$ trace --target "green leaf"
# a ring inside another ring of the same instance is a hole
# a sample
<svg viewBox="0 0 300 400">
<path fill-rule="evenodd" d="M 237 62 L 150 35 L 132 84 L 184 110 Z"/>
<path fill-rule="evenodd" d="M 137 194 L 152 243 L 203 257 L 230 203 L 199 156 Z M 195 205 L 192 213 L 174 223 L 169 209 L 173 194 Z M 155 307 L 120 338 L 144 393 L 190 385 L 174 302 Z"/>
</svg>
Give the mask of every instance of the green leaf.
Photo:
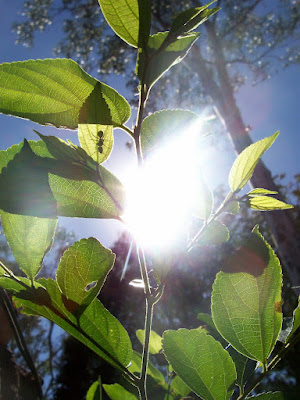
<svg viewBox="0 0 300 400">
<path fill-rule="evenodd" d="M 141 369 L 142 357 L 138 352 L 134 351 L 133 352 L 132 359 L 130 365 L 127 369 L 132 373 L 140 373 Z M 147 374 L 153 378 L 154 380 L 160 384 L 164 384 L 165 380 L 163 374 L 149 361 L 148 363 Z"/>
<path fill-rule="evenodd" d="M 95 299 L 89 305 L 80 316 L 73 314 L 73 303 L 66 301 L 57 284 L 54 280 L 41 278 L 35 284 L 35 288 L 25 289 L 22 285 L 15 282 L 8 278 L 0 278 L 0 285 L 8 290 L 13 291 L 16 307 L 20 307 L 25 314 L 42 316 L 52 321 L 84 344 L 105 360 L 120 370 L 128 365 L 132 357 L 132 351 L 130 339 L 126 331 L 116 318 L 111 315 L 104 307 L 99 300 Z M 27 283 L 23 277 L 22 282 Z"/>
<path fill-rule="evenodd" d="M 249 197 L 246 203 L 253 209 L 263 211 L 281 210 L 293 208 L 293 206 L 271 197 L 267 196 L 260 195 L 260 196 L 253 197 Z"/>
<path fill-rule="evenodd" d="M 7 212 L 44 217 L 53 217 L 58 215 L 72 217 L 97 218 L 119 218 L 123 212 L 124 204 L 124 188 L 117 178 L 102 166 L 98 166 L 98 171 L 94 172 L 94 163 L 84 159 L 85 152 L 77 150 L 78 155 L 82 157 L 84 166 L 66 162 L 63 166 L 56 160 L 54 160 L 45 143 L 41 141 L 35 142 L 30 142 L 22 147 L 23 143 L 16 145 L 5 151 L 0 151 L 0 165 L 2 169 L 0 177 L 0 208 Z M 12 159 L 13 163 L 8 174 L 5 168 Z M 100 183 L 96 185 L 95 180 Z"/>
<path fill-rule="evenodd" d="M 100 381 L 95 381 L 90 387 L 86 395 L 86 400 L 102 400 L 101 385 Z"/>
<path fill-rule="evenodd" d="M 253 360 L 250 359 L 237 352 L 231 345 L 228 350 L 229 353 L 235 365 L 235 366 L 237 373 L 237 378 L 236 382 L 239 387 L 243 388 L 245 384 L 250 377 L 254 372 L 257 363 Z"/>
<path fill-rule="evenodd" d="M 231 169 L 229 176 L 229 184 L 232 192 L 236 192 L 240 191 L 249 180 L 252 176 L 254 170 L 259 160 L 263 154 L 273 143 L 278 136 L 279 132 L 277 132 L 271 136 L 258 141 L 252 144 L 242 151 L 236 159 Z"/>
<path fill-rule="evenodd" d="M 199 320 L 207 326 L 204 326 L 204 327 L 212 337 L 221 343 L 224 348 L 228 346 L 228 342 L 224 340 L 222 336 L 219 333 L 216 328 L 211 315 L 206 313 L 198 313 L 197 318 Z M 203 329 L 203 324 L 201 324 L 201 328 Z"/>
<path fill-rule="evenodd" d="M 256 188 L 247 193 L 248 196 L 252 196 L 265 195 L 278 194 L 278 192 L 269 190 L 267 189 L 260 188 Z"/>
<path fill-rule="evenodd" d="M 87 153 L 91 158 L 99 164 L 103 163 L 109 156 L 112 150 L 113 146 L 113 129 L 112 125 L 86 124 L 79 124 L 78 129 L 78 135 L 80 143 L 82 147 Z"/>
<path fill-rule="evenodd" d="M 69 247 L 61 257 L 56 274 L 56 279 L 60 289 L 67 299 L 77 304 L 77 306 L 87 306 L 99 293 L 109 272 L 113 267 L 115 256 L 110 249 L 105 248 L 97 239 L 91 237 L 87 239 L 82 239 Z M 92 283 L 96 283 L 93 287 L 89 288 Z"/>
<path fill-rule="evenodd" d="M 234 253 L 227 261 L 224 269 L 231 272 L 219 272 L 213 285 L 212 298 L 212 316 L 216 327 L 221 335 L 239 352 L 249 358 L 265 363 L 274 347 L 282 325 L 281 298 L 282 275 L 280 264 L 274 252 L 261 235 L 256 227 L 250 237 L 239 250 Z"/>
<path fill-rule="evenodd" d="M 289 335 L 286 340 L 288 343 L 292 336 L 299 327 L 300 325 L 300 295 L 298 301 L 298 305 L 296 308 L 293 313 L 293 326 L 291 331 Z"/>
<path fill-rule="evenodd" d="M 27 275 L 30 280 L 33 280 L 42 267 L 42 262 L 45 254 L 50 249 L 57 222 L 57 218 L 42 218 L 27 216 L 12 214 L 0 211 L 2 227 L 8 243 L 21 270 Z"/>
<path fill-rule="evenodd" d="M 143 153 L 146 156 L 167 144 L 175 138 L 184 132 L 188 132 L 188 129 L 192 129 L 194 124 L 196 124 L 199 120 L 199 116 L 196 114 L 187 110 L 173 109 L 175 110 L 164 110 L 151 114 L 143 120 L 141 128 L 141 145 Z M 193 129 L 197 129 L 196 125 Z M 189 139 L 187 136 L 187 142 Z"/>
<path fill-rule="evenodd" d="M 199 245 L 210 245 L 217 246 L 229 240 L 229 232 L 226 226 L 218 220 L 217 219 L 213 221 L 205 228 L 197 243 Z"/>
<path fill-rule="evenodd" d="M 105 124 L 102 119 L 108 120 L 115 124 L 124 123 L 130 116 L 130 108 L 126 100 L 113 89 L 91 77 L 76 63 L 69 59 L 46 59 L 44 60 L 32 60 L 21 62 L 5 63 L 0 65 L 0 86 L 2 95 L 0 101 L 0 112 L 29 119 L 40 124 L 49 124 L 59 127 L 65 127 L 71 129 L 77 129 L 79 113 L 81 109 L 88 115 L 92 114 L 88 107 L 95 109 L 95 103 L 91 103 L 91 99 L 103 109 L 97 114 L 98 120 L 93 123 Z"/>
<path fill-rule="evenodd" d="M 150 89 L 153 84 L 167 71 L 174 65 L 180 62 L 187 54 L 193 44 L 198 38 L 201 33 L 190 33 L 183 37 L 177 38 L 172 44 L 167 45 L 165 49 L 158 51 L 161 46 L 168 35 L 168 31 L 164 32 L 160 32 L 149 37 L 147 52 L 140 52 L 139 55 L 137 65 L 138 76 L 141 81 L 143 78 L 144 72 L 147 68 L 147 73 L 143 81 L 147 86 Z"/>
<path fill-rule="evenodd" d="M 222 347 L 220 343 L 216 341 L 210 336 L 196 329 L 194 330 L 180 329 L 177 331 L 165 331 L 163 337 L 163 350 L 167 358 L 177 375 L 200 397 L 206 400 L 225 400 L 229 399 L 233 392 L 233 385 L 236 378 L 236 373 L 234 364 L 228 353 Z"/>
<path fill-rule="evenodd" d="M 284 397 L 282 393 L 280 392 L 268 392 L 266 393 L 262 393 L 255 396 L 248 397 L 248 399 L 252 399 L 267 400 L 284 400 Z"/>
<path fill-rule="evenodd" d="M 155 331 L 151 331 L 150 334 L 149 352 L 152 354 L 157 354 L 161 351 L 162 347 L 161 343 L 162 339 L 160 335 L 158 335 Z M 141 343 L 143 346 L 144 342 L 145 334 L 145 330 L 142 330 L 140 329 L 136 331 L 136 335 L 138 339 Z"/>
<path fill-rule="evenodd" d="M 127 101 L 117 91 L 103 83 L 97 81 L 91 93 L 86 99 L 79 112 L 79 124 L 97 124 L 118 126 L 121 125 L 130 118 L 131 110 Z"/>
<path fill-rule="evenodd" d="M 174 392 L 182 397 L 187 397 L 190 392 L 191 392 L 191 388 L 184 383 L 182 379 L 178 376 L 174 376 L 176 377 L 172 380 L 171 387 L 171 389 L 175 391 Z"/>
<path fill-rule="evenodd" d="M 108 385 L 109 384 L 104 384 L 102 385 L 105 391 L 111 400 L 137 400 L 137 397 L 133 394 L 126 390 L 125 388 L 118 384 L 114 384 Z"/>
<path fill-rule="evenodd" d="M 228 213 L 234 215 L 235 215 L 239 212 L 240 206 L 238 201 L 236 200 L 231 200 L 231 201 L 227 203 L 223 210 L 223 212 Z"/>
<path fill-rule="evenodd" d="M 43 159 L 35 154 L 28 143 L 25 139 L 22 148 L 14 148 L 15 152 L 13 151 L 6 153 L 1 151 L 0 156 L 2 168 L 0 178 L 0 209 L 9 213 L 34 216 L 38 217 L 53 218 L 57 217 L 57 208 L 56 201 L 50 188 L 48 177 L 48 170 L 51 168 L 50 159 Z"/>
<path fill-rule="evenodd" d="M 78 113 L 84 102 L 93 89 L 97 81 L 81 69 L 78 64 L 69 59 L 46 59 L 44 60 L 32 60 L 21 62 L 5 63 L 0 65 L 0 86 L 1 90 L 0 111 L 5 114 L 13 115 L 29 119 L 40 124 L 51 124 L 58 127 L 66 127 L 70 129 L 75 129 L 78 124 Z"/>
<path fill-rule="evenodd" d="M 151 17 L 150 0 L 98 0 L 104 16 L 110 26 L 118 36 L 122 38 L 126 42 L 134 47 L 145 47 L 150 31 Z"/>
<path fill-rule="evenodd" d="M 170 35 L 175 36 L 179 36 L 188 33 L 192 30 L 196 29 L 199 25 L 203 23 L 212 15 L 219 11 L 220 7 L 209 9 L 207 8 L 217 0 L 214 0 L 209 3 L 201 7 L 192 8 L 188 9 L 177 15 L 172 24 L 170 30 Z"/>
</svg>

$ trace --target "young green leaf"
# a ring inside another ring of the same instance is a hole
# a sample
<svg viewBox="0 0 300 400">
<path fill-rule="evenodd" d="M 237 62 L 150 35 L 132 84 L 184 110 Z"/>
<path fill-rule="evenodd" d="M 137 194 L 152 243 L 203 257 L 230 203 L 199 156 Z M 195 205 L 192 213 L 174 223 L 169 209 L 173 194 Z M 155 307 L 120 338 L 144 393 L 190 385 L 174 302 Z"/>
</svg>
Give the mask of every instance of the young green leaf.
<svg viewBox="0 0 300 400">
<path fill-rule="evenodd" d="M 248 196 L 254 196 L 263 195 L 267 195 L 278 194 L 278 192 L 269 190 L 267 189 L 260 188 L 256 188 L 247 193 Z"/>
<path fill-rule="evenodd" d="M 272 198 L 268 196 L 259 195 L 259 196 L 252 197 L 248 197 L 247 203 L 250 207 L 251 208 L 257 210 L 264 211 L 281 210 L 293 208 L 293 206 L 281 201 L 274 198 Z"/>
<path fill-rule="evenodd" d="M 150 334 L 149 352 L 152 354 L 158 354 L 161 350 L 162 348 L 161 343 L 162 339 L 160 335 L 158 335 L 155 331 L 151 331 Z M 136 335 L 138 339 L 141 342 L 142 346 L 144 344 L 145 330 L 142 330 L 140 329 L 136 331 Z"/>
<path fill-rule="evenodd" d="M 168 35 L 168 31 L 164 32 L 160 32 L 149 37 L 147 52 L 143 51 L 139 53 L 137 65 L 137 72 L 139 79 L 143 81 L 147 86 L 150 89 L 157 80 L 174 65 L 180 62 L 187 54 L 193 44 L 199 37 L 201 33 L 190 33 L 177 39 L 160 51 L 158 50 L 163 44 Z M 144 80 L 143 76 L 146 69 L 148 70 Z"/>
<path fill-rule="evenodd" d="M 278 136 L 279 132 L 277 132 L 271 136 L 258 141 L 252 144 L 242 151 L 236 159 L 231 169 L 229 176 L 229 184 L 232 192 L 237 192 L 241 190 L 249 180 L 252 176 L 254 170 L 259 160 L 263 154 L 273 143 Z"/>
<path fill-rule="evenodd" d="M 220 10 L 220 7 L 217 7 L 210 9 L 207 8 L 217 0 L 214 0 L 209 3 L 201 7 L 191 8 L 188 9 L 179 14 L 174 20 L 171 26 L 169 35 L 177 37 L 185 34 L 197 28 L 201 24 L 205 22 L 208 18 Z"/>
<path fill-rule="evenodd" d="M 203 234 L 202 234 L 197 242 L 198 245 L 213 246 L 217 246 L 229 240 L 230 235 L 228 230 L 226 226 L 218 220 L 217 219 L 213 221 L 212 221 L 203 232 Z"/>
<path fill-rule="evenodd" d="M 166 145 L 175 138 L 185 132 L 187 133 L 186 141 L 189 141 L 188 133 L 190 129 L 196 130 L 199 125 L 199 119 L 198 115 L 187 110 L 174 109 L 172 110 L 164 110 L 151 114 L 143 120 L 141 128 L 141 145 L 143 153 L 145 156 Z"/>
<path fill-rule="evenodd" d="M 225 400 L 229 399 L 233 392 L 233 385 L 236 378 L 236 373 L 233 361 L 221 345 L 210 336 L 196 329 L 194 330 L 180 329 L 177 331 L 165 331 L 163 337 L 163 350 L 172 367 L 178 376 L 200 397 L 206 400 Z"/>
<path fill-rule="evenodd" d="M 280 264 L 274 252 L 261 235 L 256 227 L 249 239 L 228 259 L 224 268 L 227 272 L 219 272 L 213 285 L 212 298 L 212 316 L 216 327 L 221 335 L 239 352 L 249 358 L 265 363 L 274 347 L 282 325 L 281 296 L 282 277 Z"/>
<path fill-rule="evenodd" d="M 36 217 L 12 214 L 0 210 L 1 219 L 3 231 L 6 237 L 8 243 L 20 268 L 28 277 L 32 282 L 35 277 L 42 267 L 42 262 L 45 254 L 50 248 L 55 231 L 57 220 L 56 218 L 40 218 Z"/>
<path fill-rule="evenodd" d="M 109 156 L 112 150 L 113 146 L 113 129 L 112 125 L 86 124 L 79 124 L 78 129 L 78 135 L 80 143 L 82 147 L 87 153 L 91 158 L 99 164 L 103 163 Z"/>
<path fill-rule="evenodd" d="M 110 26 L 118 36 L 133 47 L 145 47 L 150 31 L 151 17 L 150 0 L 98 0 L 104 16 Z"/>
<path fill-rule="evenodd" d="M 102 400 L 102 395 L 101 390 L 102 392 L 101 383 L 102 382 L 96 381 L 90 386 L 86 395 L 86 400 Z"/>
<path fill-rule="evenodd" d="M 128 365 L 132 357 L 132 349 L 130 340 L 126 331 L 117 319 L 110 314 L 104 307 L 99 300 L 94 299 L 79 317 L 72 314 L 72 303 L 64 301 L 63 296 L 56 282 L 51 279 L 40 278 L 35 284 L 35 288 L 30 288 L 25 290 L 24 286 L 15 282 L 8 278 L 0 278 L 0 284 L 2 287 L 10 285 L 8 290 L 12 290 L 14 294 L 14 301 L 17 307 L 20 307 L 25 314 L 42 316 L 52 321 L 84 344 L 105 360 L 118 369 L 121 370 Z"/>
<path fill-rule="evenodd" d="M 91 237 L 87 239 L 82 239 L 69 247 L 61 258 L 56 274 L 56 279 L 60 289 L 67 299 L 77 304 L 77 306 L 87 306 L 99 293 L 109 272 L 113 267 L 115 256 L 110 249 L 105 248 L 97 239 Z M 89 287 L 92 283 L 96 283 L 91 288 Z"/>
<path fill-rule="evenodd" d="M 109 384 L 104 384 L 102 385 L 105 391 L 111 400 L 137 400 L 138 398 L 133 394 L 126 390 L 125 388 L 118 384 L 114 384 L 108 385 Z"/>
</svg>

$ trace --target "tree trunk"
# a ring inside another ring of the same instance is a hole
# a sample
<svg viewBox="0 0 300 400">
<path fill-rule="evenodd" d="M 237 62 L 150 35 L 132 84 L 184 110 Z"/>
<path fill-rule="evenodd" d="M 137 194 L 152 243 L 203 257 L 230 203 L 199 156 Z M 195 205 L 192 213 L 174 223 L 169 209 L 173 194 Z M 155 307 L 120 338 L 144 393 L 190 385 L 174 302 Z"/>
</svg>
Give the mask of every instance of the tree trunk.
<svg viewBox="0 0 300 400">
<path fill-rule="evenodd" d="M 214 80 L 212 72 L 208 69 L 206 64 L 202 57 L 199 47 L 194 45 L 191 50 L 192 56 L 192 62 L 188 64 L 192 70 L 198 75 L 207 94 L 212 100 L 216 112 L 228 133 L 230 139 L 237 154 L 241 153 L 244 149 L 252 143 L 236 103 L 227 70 L 225 60 L 221 46 L 220 39 L 216 37 L 214 24 L 206 21 L 205 26 L 206 26 L 209 39 L 215 54 L 215 63 L 214 67 L 219 84 Z M 273 211 L 264 213 L 269 227 L 272 233 L 274 243 L 290 281 L 292 286 L 296 287 L 300 285 L 300 236 L 290 210 L 283 211 Z M 271 174 L 262 161 L 260 161 L 257 166 L 251 179 L 251 186 L 258 187 L 279 191 L 272 178 Z"/>
</svg>

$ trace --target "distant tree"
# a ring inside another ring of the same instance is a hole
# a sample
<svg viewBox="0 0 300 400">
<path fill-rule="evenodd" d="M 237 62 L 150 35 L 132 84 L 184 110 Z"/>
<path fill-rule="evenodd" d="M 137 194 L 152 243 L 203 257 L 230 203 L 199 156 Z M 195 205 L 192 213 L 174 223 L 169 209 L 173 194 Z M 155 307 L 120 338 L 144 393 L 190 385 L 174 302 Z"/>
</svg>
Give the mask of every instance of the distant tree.
<svg viewBox="0 0 300 400">
<path fill-rule="evenodd" d="M 180 106 L 198 110 L 203 104 L 211 106 L 228 134 L 234 148 L 237 154 L 252 143 L 249 133 L 249 128 L 244 122 L 234 96 L 235 91 L 244 84 L 249 74 L 255 83 L 261 82 L 280 69 L 295 64 L 299 64 L 300 58 L 299 47 L 300 29 L 300 2 L 295 0 L 247 0 L 238 2 L 234 0 L 217 0 L 216 5 L 222 7 L 222 13 L 215 14 L 212 20 L 205 23 L 205 39 L 202 38 L 201 47 L 194 45 L 184 63 L 179 63 L 180 74 L 176 74 L 175 70 L 165 76 L 165 80 L 172 80 L 173 85 L 168 85 L 168 92 L 164 89 L 163 80 L 160 80 L 160 87 L 156 89 L 155 102 L 163 102 L 168 108 Z M 33 45 L 35 32 L 45 30 L 53 21 L 63 25 L 63 37 L 54 50 L 56 54 L 74 58 L 84 67 L 105 76 L 113 72 L 131 75 L 135 62 L 131 48 L 117 38 L 107 26 L 96 0 L 25 0 L 22 14 L 23 20 L 14 24 L 13 28 L 18 34 L 18 42 L 28 46 Z M 277 246 L 285 267 L 295 285 L 300 283 L 300 236 L 290 211 L 277 211 L 265 215 L 272 232 L 273 239 Z M 167 30 L 175 14 L 187 8 L 201 6 L 202 2 L 198 0 L 184 0 L 175 2 L 171 0 L 152 0 L 152 14 L 158 30 Z M 250 182 L 256 187 L 263 187 L 273 190 L 277 189 L 268 169 L 260 161 Z M 155 103 L 149 104 L 154 111 Z M 132 88 L 137 85 L 133 81 Z"/>
</svg>

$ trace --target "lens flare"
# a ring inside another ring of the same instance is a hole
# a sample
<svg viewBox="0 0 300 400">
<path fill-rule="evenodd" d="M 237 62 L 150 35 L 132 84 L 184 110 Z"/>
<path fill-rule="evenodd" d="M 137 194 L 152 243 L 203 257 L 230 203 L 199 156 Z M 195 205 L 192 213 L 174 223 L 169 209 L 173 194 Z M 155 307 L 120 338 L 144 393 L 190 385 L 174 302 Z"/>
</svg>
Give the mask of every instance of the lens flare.
<svg viewBox="0 0 300 400">
<path fill-rule="evenodd" d="M 127 204 L 125 212 L 122 218 L 138 242 L 146 248 L 160 248 L 174 242 L 186 232 L 186 228 L 193 204 L 197 179 L 198 158 L 196 140 L 199 135 L 199 122 L 196 128 L 192 128 L 182 136 L 178 138 L 163 148 L 145 162 L 143 166 L 128 172 L 126 179 L 123 179 L 127 195 Z"/>
</svg>

